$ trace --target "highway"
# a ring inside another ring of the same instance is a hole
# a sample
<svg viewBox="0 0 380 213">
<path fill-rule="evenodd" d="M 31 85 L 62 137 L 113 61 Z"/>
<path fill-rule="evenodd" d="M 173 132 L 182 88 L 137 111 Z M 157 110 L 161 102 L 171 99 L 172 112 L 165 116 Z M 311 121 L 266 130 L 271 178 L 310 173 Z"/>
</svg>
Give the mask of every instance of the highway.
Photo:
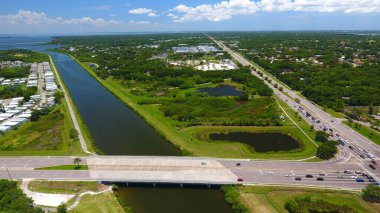
<svg viewBox="0 0 380 213">
<path fill-rule="evenodd" d="M 281 82 L 273 77 L 264 73 L 261 77 L 257 71 L 263 71 L 263 69 L 257 65 L 248 61 L 244 57 L 227 47 L 222 41 L 218 41 L 209 36 L 209 38 L 215 42 L 222 49 L 230 54 L 233 58 L 244 66 L 249 66 L 253 67 L 251 73 L 260 79 L 262 79 L 274 92 L 277 97 L 285 102 L 296 111 L 300 112 L 301 116 L 310 124 L 317 127 L 317 129 L 324 130 L 332 135 L 332 139 L 346 141 L 345 146 L 350 146 L 353 150 L 340 147 L 340 152 L 349 152 L 352 154 L 343 153 L 343 155 L 348 156 L 348 155 L 359 159 L 358 163 L 362 168 L 368 172 L 372 170 L 369 166 L 372 159 L 379 163 L 380 147 L 376 145 L 371 141 L 350 128 L 341 123 L 340 120 L 333 117 L 324 111 L 319 107 L 294 91 L 290 89 Z M 276 83 L 284 89 L 282 91 L 274 87 L 274 83 Z M 271 83 L 265 80 L 265 77 L 271 80 Z M 305 115 L 309 114 L 309 116 Z"/>
</svg>

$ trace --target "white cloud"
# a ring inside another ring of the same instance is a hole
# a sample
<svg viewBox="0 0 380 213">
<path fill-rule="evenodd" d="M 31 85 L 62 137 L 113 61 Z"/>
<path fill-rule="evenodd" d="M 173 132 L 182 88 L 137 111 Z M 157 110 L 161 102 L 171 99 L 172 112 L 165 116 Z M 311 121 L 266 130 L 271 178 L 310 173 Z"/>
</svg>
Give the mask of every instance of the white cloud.
<svg viewBox="0 0 380 213">
<path fill-rule="evenodd" d="M 142 25 L 150 24 L 150 22 L 148 21 L 142 21 L 130 20 L 129 23 L 132 24 L 144 24 Z"/>
<path fill-rule="evenodd" d="M 129 10 L 129 13 L 134 14 L 140 14 L 138 15 L 144 14 L 148 15 L 150 17 L 156 17 L 158 16 L 156 12 L 156 11 L 153 10 L 148 8 L 135 8 L 137 9 L 133 9 Z"/>
<path fill-rule="evenodd" d="M 255 1 L 251 0 L 226 0 L 216 4 L 204 4 L 192 7 L 181 4 L 170 10 L 171 13 L 167 15 L 176 22 L 199 21 L 207 20 L 216 22 L 230 19 L 235 15 L 247 15 L 252 14 L 258 11 L 271 12 L 283 12 L 287 11 L 306 12 L 331 13 L 335 12 L 352 13 L 367 13 L 380 12 L 380 0 L 259 0 Z"/>
<path fill-rule="evenodd" d="M 183 13 L 182 17 L 174 18 L 175 23 L 176 22 L 197 21 L 201 21 L 205 20 L 212 21 L 216 22 L 229 19 L 235 15 L 245 15 L 254 13 L 259 9 L 254 1 L 246 0 L 230 0 L 228 1 L 223 1 L 217 4 L 204 4 L 194 7 L 189 7 L 185 5 L 179 5 L 170 11 L 174 12 Z"/>
<path fill-rule="evenodd" d="M 261 0 L 258 4 L 261 9 L 268 12 L 275 11 L 292 11 L 309 12 L 330 13 L 334 12 L 355 13 L 363 13 L 380 12 L 380 0 Z"/>
<path fill-rule="evenodd" d="M 73 25 L 83 25 L 102 26 L 120 23 L 119 21 L 113 20 L 106 20 L 102 18 L 96 18 L 96 19 L 89 17 L 66 19 L 61 17 L 51 18 L 47 17 L 45 13 L 43 12 L 28 11 L 24 10 L 19 10 L 18 13 L 10 15 L 0 15 L 0 24 L 15 24 L 34 25 L 47 24 L 52 25 L 50 24 Z"/>
</svg>

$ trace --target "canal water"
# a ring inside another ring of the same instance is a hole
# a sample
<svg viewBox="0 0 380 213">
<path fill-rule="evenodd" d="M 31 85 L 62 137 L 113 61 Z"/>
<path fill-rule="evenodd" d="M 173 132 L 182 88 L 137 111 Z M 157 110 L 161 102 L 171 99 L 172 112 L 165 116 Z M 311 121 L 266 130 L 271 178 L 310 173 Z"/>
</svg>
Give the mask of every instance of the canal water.
<svg viewBox="0 0 380 213">
<path fill-rule="evenodd" d="M 238 142 L 246 144 L 251 147 L 254 151 L 263 153 L 268 152 L 288 151 L 293 150 L 299 148 L 299 143 L 293 138 L 291 136 L 279 133 L 261 133 L 239 132 L 229 132 L 228 134 L 220 133 L 214 133 L 209 136 L 211 140 L 216 141 L 225 141 Z"/>
<path fill-rule="evenodd" d="M 40 45 L 51 40 L 49 37 L 32 37 L 4 38 L 0 37 L 0 49 L 10 49 L 18 48 L 29 49 L 47 53 L 51 55 L 61 75 L 80 114 L 88 127 L 96 145 L 104 154 L 111 155 L 148 155 L 165 156 L 180 155 L 180 153 L 174 146 L 164 139 L 151 127 L 141 118 L 108 91 L 78 64 L 65 54 L 53 52 L 47 50 L 58 46 L 50 45 Z M 127 205 L 132 207 L 133 212 L 137 213 L 164 212 L 232 212 L 231 208 L 224 200 L 222 191 L 216 189 L 174 188 L 121 187 L 119 190 Z"/>
</svg>

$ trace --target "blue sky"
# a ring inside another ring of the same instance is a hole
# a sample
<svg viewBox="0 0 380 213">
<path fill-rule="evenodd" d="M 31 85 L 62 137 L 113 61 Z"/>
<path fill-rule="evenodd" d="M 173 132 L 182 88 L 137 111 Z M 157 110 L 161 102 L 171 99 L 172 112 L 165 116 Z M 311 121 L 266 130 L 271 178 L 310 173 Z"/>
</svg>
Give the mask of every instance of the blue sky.
<svg viewBox="0 0 380 213">
<path fill-rule="evenodd" d="M 40 33 L 59 34 L 70 34 L 100 32 L 134 32 L 155 31 L 159 32 L 166 31 L 198 31 L 267 30 L 380 30 L 380 0 L 223 0 L 132 0 L 113 0 L 104 1 L 96 0 L 1 0 L 0 15 L 0 34 L 12 34 L 25 33 L 36 34 Z"/>
</svg>

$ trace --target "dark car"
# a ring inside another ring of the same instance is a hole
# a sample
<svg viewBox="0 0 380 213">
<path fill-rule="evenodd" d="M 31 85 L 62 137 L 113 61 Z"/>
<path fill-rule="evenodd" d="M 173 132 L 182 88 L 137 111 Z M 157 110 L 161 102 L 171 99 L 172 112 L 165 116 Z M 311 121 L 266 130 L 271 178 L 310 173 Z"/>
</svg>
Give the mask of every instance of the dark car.
<svg viewBox="0 0 380 213">
<path fill-rule="evenodd" d="M 324 178 L 320 177 L 316 178 L 317 181 L 324 181 Z"/>
<path fill-rule="evenodd" d="M 371 176 L 367 176 L 367 179 L 375 179 Z"/>
<path fill-rule="evenodd" d="M 356 182 L 365 182 L 364 179 L 360 178 L 358 178 L 357 177 Z"/>
<path fill-rule="evenodd" d="M 236 163 L 236 166 L 241 166 L 241 163 Z"/>
<path fill-rule="evenodd" d="M 360 157 L 364 159 L 365 159 L 365 155 L 363 154 L 361 154 Z"/>
<path fill-rule="evenodd" d="M 313 178 L 313 175 L 309 174 L 305 175 L 306 178 Z"/>
<path fill-rule="evenodd" d="M 377 181 L 373 179 L 369 179 L 368 181 L 374 183 Z"/>
<path fill-rule="evenodd" d="M 351 174 L 353 173 L 349 170 L 345 170 L 344 173 L 347 174 Z"/>
<path fill-rule="evenodd" d="M 239 177 L 237 180 L 238 182 L 242 182 L 243 180 L 244 179 Z"/>
<path fill-rule="evenodd" d="M 349 147 L 348 145 L 349 149 L 353 150 L 353 148 L 350 144 Z"/>
<path fill-rule="evenodd" d="M 377 162 L 373 160 L 371 162 L 375 165 L 377 165 Z"/>
<path fill-rule="evenodd" d="M 295 177 L 296 182 L 297 181 L 301 181 L 303 179 L 300 177 Z"/>
<path fill-rule="evenodd" d="M 369 167 L 374 170 L 376 170 L 376 167 L 374 165 L 370 164 Z"/>
</svg>

